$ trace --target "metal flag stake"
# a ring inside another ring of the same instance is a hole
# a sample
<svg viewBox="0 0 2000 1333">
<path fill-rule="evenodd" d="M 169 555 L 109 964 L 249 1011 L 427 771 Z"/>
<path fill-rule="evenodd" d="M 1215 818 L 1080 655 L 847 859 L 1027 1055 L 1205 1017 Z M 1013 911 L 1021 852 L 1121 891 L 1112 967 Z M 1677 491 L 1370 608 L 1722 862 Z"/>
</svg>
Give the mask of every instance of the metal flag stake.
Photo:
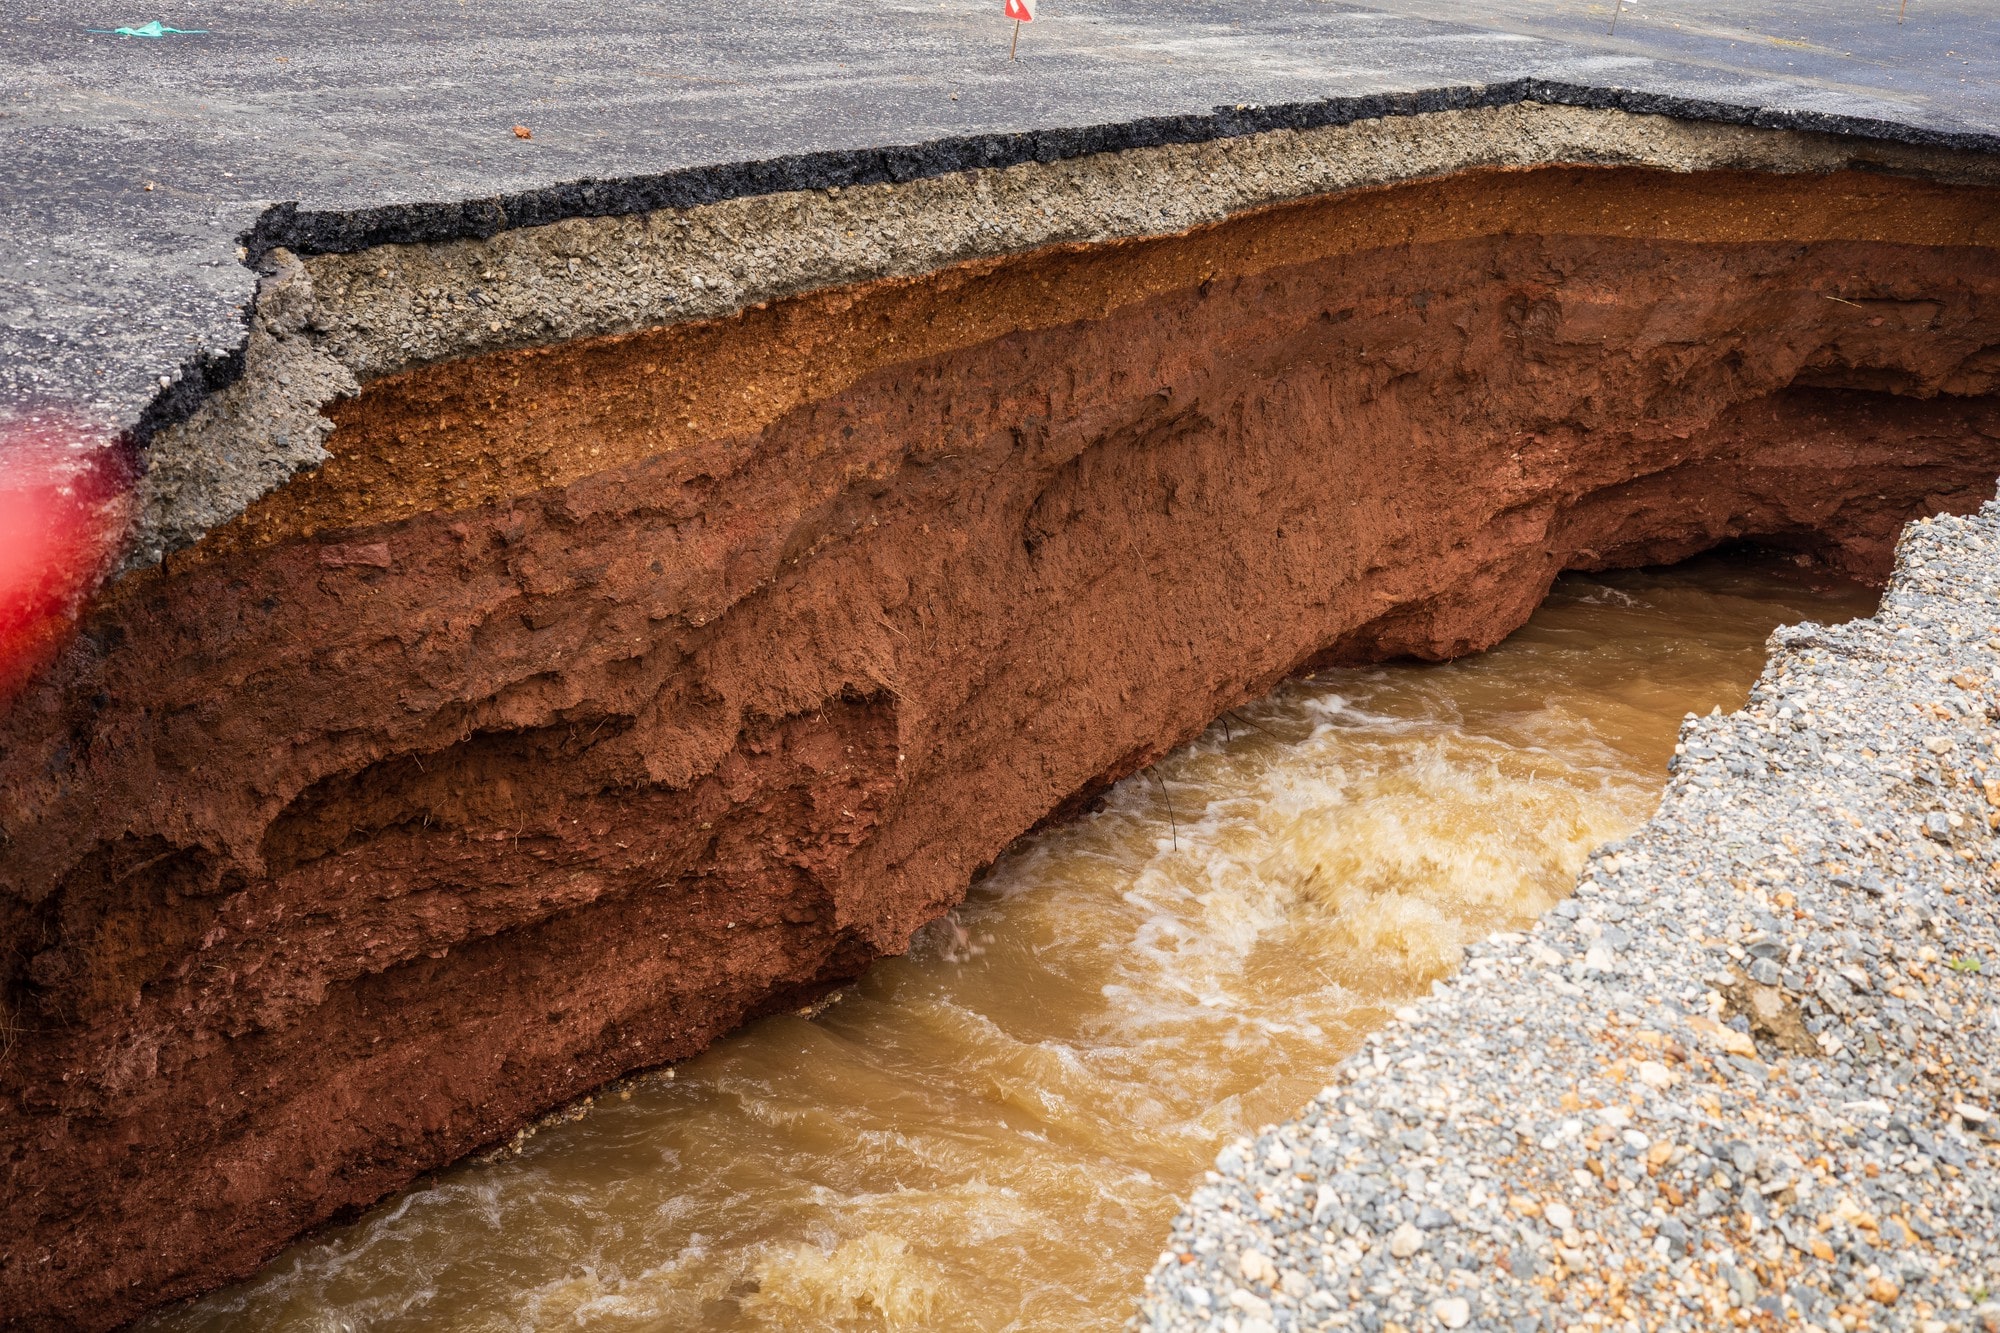
<svg viewBox="0 0 2000 1333">
<path fill-rule="evenodd" d="M 1010 62 L 1017 59 L 1018 42 L 1021 25 L 1025 22 L 1032 22 L 1035 17 L 1035 0 L 1004 0 L 1004 14 L 1015 21 L 1009 56 Z"/>
</svg>

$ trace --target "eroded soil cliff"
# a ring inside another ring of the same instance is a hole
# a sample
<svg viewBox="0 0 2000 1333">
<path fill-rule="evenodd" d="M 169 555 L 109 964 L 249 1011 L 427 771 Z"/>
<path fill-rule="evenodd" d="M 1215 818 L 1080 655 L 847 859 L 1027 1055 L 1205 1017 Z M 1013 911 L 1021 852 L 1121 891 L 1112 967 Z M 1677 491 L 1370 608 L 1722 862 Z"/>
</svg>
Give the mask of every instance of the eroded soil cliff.
<svg viewBox="0 0 2000 1333">
<path fill-rule="evenodd" d="M 303 1228 L 368 1202 L 620 1072 L 689 1055 L 752 1013 L 800 1003 L 904 945 L 1011 839 L 1308 664 L 1477 651 L 1521 623 L 1560 569 L 1668 561 L 1743 536 L 1878 577 L 1904 518 L 1978 506 L 2000 471 L 2000 196 L 1881 176 L 1765 177 L 1555 169 L 1468 175 L 1272 209 L 1181 237 L 1040 253 L 792 299 L 724 320 L 413 368 L 338 406 L 331 461 L 164 565 L 114 585 L 69 653 L 0 719 L 0 962 L 9 1034 L 0 1079 L 0 1306 L 22 1327 L 100 1326 L 246 1271 Z"/>
</svg>

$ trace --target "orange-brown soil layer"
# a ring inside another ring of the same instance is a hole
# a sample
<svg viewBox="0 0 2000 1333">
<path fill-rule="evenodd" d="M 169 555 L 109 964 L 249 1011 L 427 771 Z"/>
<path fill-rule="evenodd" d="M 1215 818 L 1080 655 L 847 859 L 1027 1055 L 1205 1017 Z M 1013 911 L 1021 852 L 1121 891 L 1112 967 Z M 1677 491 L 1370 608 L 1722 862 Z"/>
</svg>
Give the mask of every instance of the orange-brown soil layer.
<svg viewBox="0 0 2000 1333">
<path fill-rule="evenodd" d="M 10 1014 L 0 1077 L 0 1307 L 17 1327 L 97 1327 L 248 1271 L 299 1231 L 394 1189 L 620 1072 L 689 1055 L 751 1014 L 804 1001 L 906 943 L 1012 838 L 1312 662 L 1472 652 L 1518 626 L 1560 569 L 1664 561 L 1747 536 L 1880 576 L 1900 521 L 1923 511 L 1974 509 L 2000 474 L 2000 198 L 1880 177 L 1790 179 L 1551 170 L 1474 176 L 1271 210 L 1181 238 L 1051 252 L 791 300 L 724 321 L 411 370 L 338 407 L 333 461 L 159 570 L 117 584 L 67 655 L 0 720 L 0 973 Z"/>
</svg>

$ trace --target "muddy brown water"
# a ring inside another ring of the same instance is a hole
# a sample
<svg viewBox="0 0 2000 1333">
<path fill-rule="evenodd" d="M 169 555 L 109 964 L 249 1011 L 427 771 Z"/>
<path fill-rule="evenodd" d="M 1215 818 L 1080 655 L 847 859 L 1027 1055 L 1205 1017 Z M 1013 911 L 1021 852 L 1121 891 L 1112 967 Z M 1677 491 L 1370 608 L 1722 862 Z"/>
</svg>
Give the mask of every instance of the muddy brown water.
<svg viewBox="0 0 2000 1333">
<path fill-rule="evenodd" d="M 1775 625 L 1868 614 L 1871 591 L 1807 579 L 1777 562 L 1709 558 L 1672 569 L 1565 578 L 1529 624 L 1492 652 L 1445 665 L 1339 670 L 1292 682 L 1113 790 L 1098 813 L 1020 841 L 975 887 L 964 905 L 818 1015 L 760 1021 L 668 1075 L 638 1079 L 491 1160 L 463 1165 L 285 1253 L 253 1281 L 147 1322 L 154 1333 L 224 1330 L 1075 1330 L 1120 1328 L 1178 1204 L 1228 1139 L 1293 1113 L 1372 1027 L 1454 965 L 1466 942 L 1531 921 L 1566 891 L 1589 848 L 1628 833 L 1654 809 L 1681 716 L 1741 704 Z"/>
</svg>

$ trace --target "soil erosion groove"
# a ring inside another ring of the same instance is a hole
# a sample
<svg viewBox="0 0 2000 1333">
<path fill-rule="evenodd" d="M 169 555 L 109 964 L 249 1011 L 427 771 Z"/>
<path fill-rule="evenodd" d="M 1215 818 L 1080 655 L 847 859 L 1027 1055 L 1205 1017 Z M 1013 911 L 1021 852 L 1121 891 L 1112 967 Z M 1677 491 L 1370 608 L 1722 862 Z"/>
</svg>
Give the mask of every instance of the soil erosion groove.
<svg viewBox="0 0 2000 1333">
<path fill-rule="evenodd" d="M 300 1230 L 380 1196 L 617 1074 L 689 1055 L 750 1015 L 804 1002 L 901 947 L 1010 841 L 1307 665 L 1478 651 L 1522 623 L 1560 570 L 1667 562 L 1745 536 L 1880 579 L 1900 523 L 1917 513 L 1974 511 L 2000 472 L 2000 192 L 1883 175 L 1786 176 L 1556 168 L 1463 175 L 1274 207 L 1175 237 L 1065 248 L 790 298 L 725 319 L 408 368 L 335 407 L 330 460 L 178 555 L 109 589 L 73 649 L 0 718 L 0 965 L 9 1037 L 0 1072 L 0 1305 L 20 1327 L 100 1326 L 247 1272 Z"/>
</svg>

